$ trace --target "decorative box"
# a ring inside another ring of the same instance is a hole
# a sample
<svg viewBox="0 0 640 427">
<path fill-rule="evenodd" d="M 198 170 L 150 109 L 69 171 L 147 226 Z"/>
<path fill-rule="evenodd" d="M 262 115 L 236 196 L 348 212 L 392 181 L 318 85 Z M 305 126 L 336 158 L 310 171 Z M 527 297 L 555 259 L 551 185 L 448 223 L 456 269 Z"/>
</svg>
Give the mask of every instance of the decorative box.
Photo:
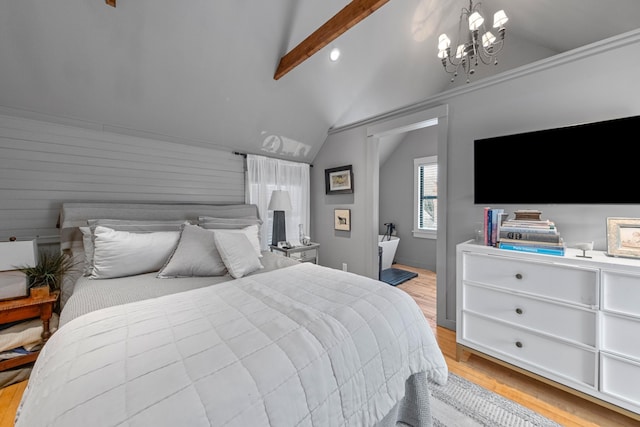
<svg viewBox="0 0 640 427">
<path fill-rule="evenodd" d="M 15 270 L 11 271 L 0 271 L 0 300 L 24 297 L 28 296 L 28 283 L 26 275 L 20 271 Z"/>
<path fill-rule="evenodd" d="M 8 299 L 28 296 L 28 282 L 25 274 L 16 269 L 24 267 L 33 267 L 37 265 L 38 255 L 37 240 L 27 240 L 19 241 L 12 237 L 9 241 L 0 242 L 0 299 Z"/>
</svg>

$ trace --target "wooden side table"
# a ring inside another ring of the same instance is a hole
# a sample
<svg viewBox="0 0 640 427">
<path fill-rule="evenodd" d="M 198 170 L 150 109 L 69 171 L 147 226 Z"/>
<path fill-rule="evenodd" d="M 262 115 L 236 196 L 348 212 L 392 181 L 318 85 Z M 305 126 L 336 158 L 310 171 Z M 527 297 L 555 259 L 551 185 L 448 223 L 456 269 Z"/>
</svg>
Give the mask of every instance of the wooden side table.
<svg viewBox="0 0 640 427">
<path fill-rule="evenodd" d="M 21 320 L 25 320 L 38 317 L 42 320 L 43 326 L 42 338 L 45 343 L 51 335 L 50 328 L 50 320 L 53 313 L 53 308 L 59 296 L 59 291 L 55 291 L 44 297 L 37 297 L 31 296 L 24 298 L 4 301 L 0 301 L 0 324 L 4 324 Z M 19 366 L 35 361 L 40 351 L 36 351 L 26 355 L 0 361 L 0 372 L 14 367 Z"/>
<path fill-rule="evenodd" d="M 312 262 L 318 264 L 319 253 L 319 248 L 320 244 L 311 242 L 309 245 L 304 245 L 296 246 L 289 248 L 281 248 L 277 246 L 270 245 L 271 252 L 279 252 L 288 257 L 294 258 L 301 262 Z"/>
</svg>

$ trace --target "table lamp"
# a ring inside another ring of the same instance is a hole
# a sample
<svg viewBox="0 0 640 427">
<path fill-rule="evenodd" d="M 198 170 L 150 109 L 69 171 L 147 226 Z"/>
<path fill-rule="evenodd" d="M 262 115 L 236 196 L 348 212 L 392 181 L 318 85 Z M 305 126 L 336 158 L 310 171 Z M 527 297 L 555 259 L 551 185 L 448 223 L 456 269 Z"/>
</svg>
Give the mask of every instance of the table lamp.
<svg viewBox="0 0 640 427">
<path fill-rule="evenodd" d="M 6 299 L 23 297 L 28 295 L 28 281 L 26 275 L 17 269 L 25 267 L 36 267 L 38 260 L 38 252 L 36 240 L 19 241 L 12 237 L 9 241 L 4 241 L 0 242 L 0 299 Z"/>
<path fill-rule="evenodd" d="M 293 209 L 292 208 L 290 196 L 288 191 L 284 190 L 274 190 L 271 195 L 270 201 L 268 207 L 268 209 L 273 211 L 273 220 L 272 243 L 273 246 L 277 246 L 279 242 L 287 241 L 286 240 L 285 211 Z"/>
</svg>

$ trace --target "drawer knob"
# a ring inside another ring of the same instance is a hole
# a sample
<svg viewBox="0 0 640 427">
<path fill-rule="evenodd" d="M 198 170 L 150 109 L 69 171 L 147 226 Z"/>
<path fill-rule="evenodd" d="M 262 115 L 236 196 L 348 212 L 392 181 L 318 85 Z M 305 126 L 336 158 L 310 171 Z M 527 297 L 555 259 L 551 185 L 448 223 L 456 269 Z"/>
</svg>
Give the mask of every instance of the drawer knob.
<svg viewBox="0 0 640 427">
<path fill-rule="evenodd" d="M 523 314 L 523 310 L 521 308 L 517 308 L 516 307 L 515 312 L 519 315 Z"/>
<path fill-rule="evenodd" d="M 521 273 L 517 273 L 515 276 L 517 280 L 518 279 L 519 280 L 523 278 L 522 274 Z"/>
<path fill-rule="evenodd" d="M 516 347 L 520 348 L 524 347 L 523 346 L 522 342 L 518 341 L 515 343 Z"/>
</svg>

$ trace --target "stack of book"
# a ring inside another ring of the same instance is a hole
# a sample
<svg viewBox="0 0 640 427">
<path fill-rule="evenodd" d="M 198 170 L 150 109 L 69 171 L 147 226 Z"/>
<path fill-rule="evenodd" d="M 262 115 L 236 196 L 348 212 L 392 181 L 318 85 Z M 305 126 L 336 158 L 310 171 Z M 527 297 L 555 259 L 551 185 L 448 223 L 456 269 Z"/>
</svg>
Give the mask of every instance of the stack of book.
<svg viewBox="0 0 640 427">
<path fill-rule="evenodd" d="M 515 218 L 505 220 L 500 227 L 498 248 L 510 250 L 563 256 L 565 252 L 565 244 L 556 226 L 553 221 L 541 218 L 541 212 L 537 210 L 523 210 L 515 212 Z"/>
<path fill-rule="evenodd" d="M 500 226 L 504 220 L 508 217 L 508 214 L 504 213 L 504 209 L 500 208 L 496 208 L 484 207 L 483 226 L 483 231 L 484 245 L 491 246 L 496 246 L 499 239 L 499 234 Z"/>
</svg>

